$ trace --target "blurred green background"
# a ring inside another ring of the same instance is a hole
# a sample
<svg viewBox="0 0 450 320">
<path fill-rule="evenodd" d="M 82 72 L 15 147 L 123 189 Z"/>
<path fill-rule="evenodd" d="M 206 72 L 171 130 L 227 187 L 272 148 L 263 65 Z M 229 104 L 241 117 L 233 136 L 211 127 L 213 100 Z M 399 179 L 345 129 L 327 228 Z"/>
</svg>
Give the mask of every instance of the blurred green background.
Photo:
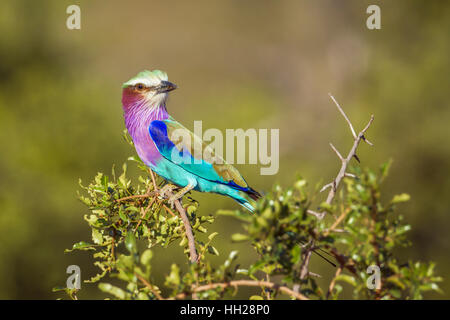
<svg viewBox="0 0 450 320">
<path fill-rule="evenodd" d="M 334 94 L 358 129 L 363 127 L 373 112 L 376 119 L 367 136 L 376 146 L 361 145 L 359 153 L 363 166 L 375 167 L 391 158 L 395 161 L 385 187 L 386 198 L 401 192 L 411 193 L 412 200 L 400 210 L 412 225 L 412 247 L 398 252 L 401 258 L 437 261 L 437 274 L 444 276 L 444 295 L 430 294 L 427 298 L 450 298 L 450 234 L 449 230 L 450 158 L 449 58 L 450 4 L 445 1 L 220 1 L 16 1 L 2 0 L 0 4 L 0 290 L 0 299 L 54 299 L 59 296 L 51 291 L 52 286 L 65 285 L 67 265 L 75 264 L 81 267 L 83 280 L 95 275 L 88 252 L 63 254 L 76 241 L 90 239 L 89 229 L 81 217 L 88 212 L 77 199 L 78 177 L 87 184 L 98 171 L 109 173 L 113 164 L 120 165 L 135 152 L 122 140 L 121 84 L 143 69 L 163 69 L 180 88 L 171 95 L 168 106 L 170 114 L 191 129 L 195 120 L 203 120 L 203 128 L 280 128 L 280 170 L 276 176 L 259 176 L 259 166 L 237 166 L 250 184 L 259 190 L 268 190 L 275 181 L 287 186 L 299 172 L 313 184 L 329 182 L 340 166 L 328 143 L 332 141 L 344 153 L 352 144 L 348 128 L 328 96 L 328 91 Z M 223 261 L 231 250 L 240 249 L 242 264 L 249 263 L 254 257 L 249 244 L 232 244 L 229 238 L 241 225 L 228 217 L 219 217 L 212 229 L 221 232 L 215 243 L 221 254 L 215 261 Z M 187 263 L 176 243 L 168 249 L 156 249 L 153 273 L 162 280 L 172 262 Z M 221 208 L 236 208 L 234 201 L 218 196 L 193 193 L 193 197 L 201 202 L 200 214 L 210 214 Z M 380 4 L 382 30 L 368 30 L 366 9 L 369 4 Z M 81 30 L 68 30 L 66 9 L 71 3 L 81 6 Z M 96 287 L 83 284 L 79 298 L 102 298 Z M 312 268 L 326 277 L 334 271 L 315 257 Z"/>
</svg>

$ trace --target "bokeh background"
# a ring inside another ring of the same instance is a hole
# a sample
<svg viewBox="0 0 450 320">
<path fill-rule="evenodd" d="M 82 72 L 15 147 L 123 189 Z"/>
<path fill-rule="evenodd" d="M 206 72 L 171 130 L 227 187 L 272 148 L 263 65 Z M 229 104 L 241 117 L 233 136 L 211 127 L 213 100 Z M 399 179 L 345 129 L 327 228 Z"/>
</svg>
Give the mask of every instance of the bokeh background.
<svg viewBox="0 0 450 320">
<path fill-rule="evenodd" d="M 398 251 L 401 259 L 436 260 L 438 274 L 444 277 L 443 294 L 428 294 L 427 298 L 441 299 L 450 297 L 450 211 L 450 153 L 449 58 L 450 4 L 445 1 L 255 1 L 60 1 L 2 0 L 0 7 L 0 299 L 54 299 L 61 296 L 50 291 L 53 286 L 65 285 L 67 265 L 79 264 L 84 280 L 95 274 L 90 255 L 86 252 L 63 254 L 75 241 L 90 240 L 89 228 L 82 218 L 88 211 L 77 199 L 78 178 L 88 183 L 98 171 L 109 173 L 113 164 L 120 165 L 134 152 L 122 137 L 121 84 L 142 69 L 164 69 L 179 87 L 170 97 L 168 109 L 175 118 L 192 129 L 194 120 L 203 120 L 203 128 L 280 128 L 280 170 L 276 176 L 259 176 L 259 166 L 242 165 L 238 167 L 254 188 L 267 191 L 276 182 L 288 187 L 298 172 L 313 184 L 331 180 L 340 165 L 328 145 L 331 140 L 343 153 L 352 145 L 349 130 L 327 95 L 333 93 L 359 130 L 374 113 L 375 121 L 367 136 L 376 146 L 361 145 L 359 153 L 363 165 L 376 169 L 383 162 L 394 159 L 390 177 L 385 184 L 385 197 L 406 191 L 413 199 L 399 210 L 412 225 L 411 248 Z M 241 225 L 228 217 L 219 217 L 212 230 L 221 232 L 215 243 L 222 255 L 214 260 L 220 263 L 232 249 L 240 249 L 243 265 L 255 258 L 249 244 L 231 244 L 230 237 Z M 161 282 L 171 263 L 187 264 L 175 243 L 170 249 L 156 249 L 153 274 Z M 194 193 L 194 197 L 201 202 L 201 214 L 210 214 L 221 208 L 237 208 L 233 201 L 222 197 Z M 370 3 L 381 6 L 382 30 L 368 30 L 366 9 Z M 81 8 L 81 30 L 67 30 L 66 7 L 77 3 Z M 95 287 L 83 284 L 79 298 L 103 298 Z M 326 276 L 334 270 L 315 259 L 313 269 Z"/>
</svg>

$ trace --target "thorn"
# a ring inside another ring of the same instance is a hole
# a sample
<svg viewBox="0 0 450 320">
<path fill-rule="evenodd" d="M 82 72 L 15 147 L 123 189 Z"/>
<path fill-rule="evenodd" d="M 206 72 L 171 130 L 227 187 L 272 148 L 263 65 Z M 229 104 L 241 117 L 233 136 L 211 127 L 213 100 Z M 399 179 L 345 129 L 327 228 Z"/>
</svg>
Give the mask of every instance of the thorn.
<svg viewBox="0 0 450 320">
<path fill-rule="evenodd" d="M 355 154 L 352 156 L 358 161 L 356 162 L 360 163 L 360 161 L 359 157 Z"/>
<path fill-rule="evenodd" d="M 325 185 L 321 188 L 320 192 L 322 192 L 331 187 L 332 187 L 333 184 L 331 183 L 329 183 Z"/>
<path fill-rule="evenodd" d="M 362 140 L 371 146 L 373 146 L 373 143 L 368 140 L 363 134 L 361 137 Z"/>
</svg>

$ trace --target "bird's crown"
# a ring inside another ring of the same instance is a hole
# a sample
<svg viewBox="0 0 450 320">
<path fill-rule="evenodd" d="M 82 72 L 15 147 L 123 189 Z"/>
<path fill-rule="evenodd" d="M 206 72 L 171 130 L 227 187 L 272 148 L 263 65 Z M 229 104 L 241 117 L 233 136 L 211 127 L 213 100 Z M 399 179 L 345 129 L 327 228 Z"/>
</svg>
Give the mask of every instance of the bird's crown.
<svg viewBox="0 0 450 320">
<path fill-rule="evenodd" d="M 149 71 L 150 70 L 145 70 L 140 72 L 137 75 L 124 83 L 122 87 L 125 88 L 131 86 L 133 86 L 139 83 L 142 83 L 148 87 L 156 86 L 157 85 L 161 83 L 161 81 L 167 81 L 168 79 L 167 73 L 163 71 L 159 70 L 155 70 Z"/>
</svg>

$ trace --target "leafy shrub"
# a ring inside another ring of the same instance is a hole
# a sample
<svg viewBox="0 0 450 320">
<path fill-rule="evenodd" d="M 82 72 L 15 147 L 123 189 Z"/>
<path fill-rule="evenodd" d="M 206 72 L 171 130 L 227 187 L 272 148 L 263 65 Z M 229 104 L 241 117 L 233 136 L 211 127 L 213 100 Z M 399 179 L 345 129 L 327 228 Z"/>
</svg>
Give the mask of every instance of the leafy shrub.
<svg viewBox="0 0 450 320">
<path fill-rule="evenodd" d="M 350 285 L 354 299 L 421 299 L 424 291 L 439 291 L 437 284 L 442 279 L 434 275 L 434 264 L 414 261 L 398 261 L 394 254 L 394 249 L 411 245 L 405 236 L 411 227 L 395 211 L 398 205 L 410 199 L 407 194 L 396 195 L 387 203 L 381 202 L 381 184 L 388 174 L 389 164 L 383 165 L 378 173 L 357 168 L 352 169 L 353 177 L 345 177 L 333 205 L 322 203 L 317 210 L 328 213 L 322 220 L 308 212 L 319 190 L 310 191 L 306 180 L 299 178 L 287 189 L 278 186 L 258 201 L 256 214 L 238 211 L 220 210 L 216 214 L 230 216 L 243 222 L 242 232 L 233 234 L 231 241 L 248 241 L 257 253 L 258 259 L 250 265 L 242 267 L 238 264 L 239 258 L 237 251 L 232 251 L 221 265 L 213 267 L 207 257 L 219 254 L 213 244 L 216 233 L 208 233 L 208 226 L 216 221 L 214 215 L 201 215 L 196 201 L 186 196 L 182 200 L 195 236 L 201 233 L 208 234 L 207 241 L 195 240 L 198 257 L 197 263 L 190 263 L 188 241 L 183 223 L 177 211 L 170 209 L 167 201 L 158 195 L 158 183 L 154 184 L 145 165 L 138 160 L 132 158 L 143 172 L 135 184 L 127 177 L 126 164 L 118 178 L 113 170 L 111 177 L 100 172 L 88 186 L 82 186 L 84 193 L 79 196 L 91 213 L 83 216 L 92 231 L 92 242 L 76 242 L 69 251 L 78 250 L 91 252 L 100 273 L 85 282 L 98 284 L 99 289 L 117 299 L 220 299 L 232 297 L 240 286 L 261 287 L 261 293 L 248 298 L 253 299 L 295 298 L 300 299 L 338 299 L 343 291 L 342 282 Z M 156 246 L 166 247 L 173 242 L 178 242 L 187 258 L 188 270 L 183 273 L 178 265 L 173 264 L 165 280 L 165 291 L 171 293 L 163 297 L 160 288 L 154 284 L 152 273 L 153 255 L 152 249 Z M 316 279 L 318 275 L 308 270 L 309 256 L 312 252 L 337 265 L 335 275 L 327 287 L 318 286 Z M 374 284 L 371 273 L 378 267 L 380 271 L 380 288 L 369 289 L 367 285 Z M 118 278 L 124 285 L 116 286 L 103 281 L 109 277 Z M 76 298 L 76 289 L 63 288 L 71 297 Z M 139 251 L 140 243 L 146 248 Z"/>
</svg>

